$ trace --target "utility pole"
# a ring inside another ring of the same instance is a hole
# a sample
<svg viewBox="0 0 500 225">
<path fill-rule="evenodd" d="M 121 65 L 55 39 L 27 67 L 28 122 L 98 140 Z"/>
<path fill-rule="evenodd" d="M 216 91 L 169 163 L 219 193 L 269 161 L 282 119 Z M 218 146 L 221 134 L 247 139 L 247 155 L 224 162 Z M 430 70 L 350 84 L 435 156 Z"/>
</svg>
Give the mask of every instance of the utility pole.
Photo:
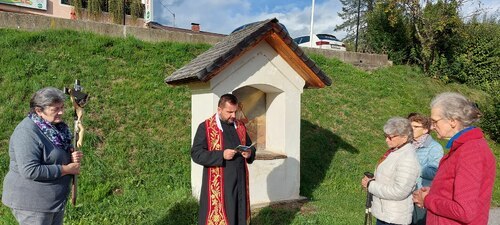
<svg viewBox="0 0 500 225">
<path fill-rule="evenodd" d="M 171 14 L 172 14 L 173 18 L 173 27 L 176 27 L 175 21 L 176 17 L 174 12 L 171 11 L 163 1 L 163 0 L 160 1 L 160 2 L 163 7 Z"/>
<path fill-rule="evenodd" d="M 359 30 L 360 14 L 360 8 L 361 0 L 358 0 L 357 17 L 356 35 L 355 46 L 355 52 L 358 52 L 358 34 Z"/>
<path fill-rule="evenodd" d="M 313 46 L 312 41 L 313 43 L 313 32 L 314 16 L 315 0 L 312 0 L 312 4 L 311 19 L 310 32 L 310 36 L 309 47 L 312 47 Z"/>
<path fill-rule="evenodd" d="M 123 0 L 123 25 L 127 24 L 126 23 L 125 20 L 126 22 L 126 0 Z"/>
</svg>

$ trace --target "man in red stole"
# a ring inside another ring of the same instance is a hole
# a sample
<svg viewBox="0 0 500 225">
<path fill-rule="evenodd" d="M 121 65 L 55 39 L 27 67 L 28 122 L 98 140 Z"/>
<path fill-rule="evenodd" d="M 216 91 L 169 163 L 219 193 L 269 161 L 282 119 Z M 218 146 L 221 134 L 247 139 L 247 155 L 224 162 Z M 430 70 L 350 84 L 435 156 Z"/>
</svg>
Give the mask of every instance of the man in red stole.
<svg viewBox="0 0 500 225">
<path fill-rule="evenodd" d="M 246 131 L 245 125 L 240 121 L 236 120 L 236 112 L 238 109 L 238 100 L 233 94 L 223 94 L 218 103 L 217 113 L 200 124 L 196 133 L 191 151 L 191 156 L 194 162 L 204 166 L 202 185 L 200 196 L 200 206 L 198 224 L 203 225 L 245 225 L 250 223 L 250 208 L 248 182 L 248 169 L 247 164 L 252 163 L 255 157 L 255 148 L 251 147 L 248 151 L 239 151 L 235 150 L 236 146 L 241 145 L 250 146 L 252 143 Z"/>
</svg>

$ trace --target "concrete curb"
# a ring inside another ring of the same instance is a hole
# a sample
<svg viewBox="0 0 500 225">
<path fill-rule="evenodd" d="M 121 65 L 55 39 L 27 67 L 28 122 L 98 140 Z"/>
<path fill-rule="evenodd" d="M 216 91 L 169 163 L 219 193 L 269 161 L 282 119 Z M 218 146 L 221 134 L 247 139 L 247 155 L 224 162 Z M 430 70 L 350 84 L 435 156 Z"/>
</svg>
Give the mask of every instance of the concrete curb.
<svg viewBox="0 0 500 225">
<path fill-rule="evenodd" d="M 492 208 L 490 209 L 488 225 L 499 225 L 500 223 L 500 208 Z"/>
</svg>

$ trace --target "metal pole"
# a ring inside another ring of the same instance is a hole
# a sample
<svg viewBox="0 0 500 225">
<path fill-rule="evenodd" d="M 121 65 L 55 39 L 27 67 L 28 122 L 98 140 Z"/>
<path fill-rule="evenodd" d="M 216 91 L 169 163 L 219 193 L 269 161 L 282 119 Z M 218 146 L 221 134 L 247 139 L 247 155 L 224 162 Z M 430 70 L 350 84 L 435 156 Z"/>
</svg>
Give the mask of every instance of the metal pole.
<svg viewBox="0 0 500 225">
<path fill-rule="evenodd" d="M 358 52 L 358 34 L 359 30 L 360 14 L 360 8 L 361 0 L 358 0 L 357 18 L 356 34 L 355 45 L 355 52 Z"/>
<path fill-rule="evenodd" d="M 123 25 L 127 24 L 126 23 L 125 20 L 126 22 L 126 0 L 123 0 Z"/>
<path fill-rule="evenodd" d="M 311 17 L 310 34 L 310 38 L 309 45 L 310 43 L 309 47 L 310 47 L 314 46 L 312 45 L 313 39 L 313 32 L 314 16 L 315 0 L 312 0 L 312 6 Z"/>
</svg>

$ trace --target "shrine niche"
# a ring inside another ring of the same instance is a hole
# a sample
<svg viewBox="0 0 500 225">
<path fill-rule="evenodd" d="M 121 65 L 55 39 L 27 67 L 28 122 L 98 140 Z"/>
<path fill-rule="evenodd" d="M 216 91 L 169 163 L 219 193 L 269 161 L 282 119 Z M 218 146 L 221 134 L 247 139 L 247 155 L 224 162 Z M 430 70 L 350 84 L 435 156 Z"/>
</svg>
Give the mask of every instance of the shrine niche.
<svg viewBox="0 0 500 225">
<path fill-rule="evenodd" d="M 241 110 L 237 113 L 237 117 L 245 121 L 249 134 L 257 149 L 256 158 L 253 164 L 249 165 L 250 187 L 250 201 L 253 207 L 265 205 L 274 202 L 296 200 L 301 199 L 299 194 L 300 186 L 300 124 L 301 94 L 305 88 L 320 88 L 331 85 L 331 80 L 302 51 L 294 42 L 282 25 L 275 18 L 263 21 L 256 22 L 242 30 L 228 36 L 165 79 L 166 83 L 172 85 L 187 85 L 191 91 L 192 133 L 193 137 L 200 122 L 217 112 L 217 103 L 220 96 L 226 93 L 232 93 L 237 96 L 240 101 Z M 201 187 L 202 167 L 191 161 L 191 179 L 193 196 L 198 198 Z"/>
<path fill-rule="evenodd" d="M 240 102 L 239 107 L 240 112 L 237 112 L 237 119 L 243 121 L 246 125 L 248 134 L 253 142 L 256 143 L 256 149 L 260 152 L 265 149 L 266 144 L 265 140 L 266 128 L 266 93 L 255 88 L 249 87 L 243 87 L 231 92 L 236 96 L 237 96 Z"/>
</svg>

